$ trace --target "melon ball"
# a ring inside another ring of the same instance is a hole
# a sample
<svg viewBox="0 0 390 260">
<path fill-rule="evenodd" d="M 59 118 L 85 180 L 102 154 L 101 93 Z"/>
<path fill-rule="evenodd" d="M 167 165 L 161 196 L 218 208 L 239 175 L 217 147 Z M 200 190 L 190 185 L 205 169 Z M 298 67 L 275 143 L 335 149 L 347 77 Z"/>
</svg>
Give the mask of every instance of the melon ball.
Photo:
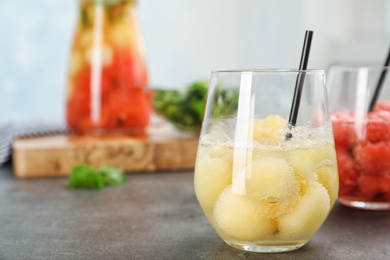
<svg viewBox="0 0 390 260">
<path fill-rule="evenodd" d="M 329 166 L 331 167 L 327 167 L 319 168 L 316 172 L 316 173 L 318 177 L 318 182 L 324 186 L 327 191 L 330 198 L 330 207 L 331 209 L 334 205 L 338 195 L 339 185 L 338 175 L 337 168 L 336 166 Z"/>
<path fill-rule="evenodd" d="M 274 157 L 265 157 L 254 161 L 248 167 L 252 166 L 252 176 L 246 180 L 246 192 L 256 206 L 257 212 L 267 217 L 274 218 L 291 211 L 292 204 L 297 197 L 300 189 L 300 185 L 295 177 L 293 169 L 285 160 Z"/>
<path fill-rule="evenodd" d="M 93 30 L 83 30 L 83 32 L 80 37 L 80 43 L 79 41 L 80 46 L 84 49 L 88 49 L 93 46 L 93 39 L 94 35 Z"/>
<path fill-rule="evenodd" d="M 129 30 L 128 25 L 127 23 L 115 23 L 114 26 L 110 26 L 110 30 L 108 31 L 109 35 L 108 35 L 110 39 L 115 46 L 119 48 L 129 48 L 132 50 L 138 46 L 135 45 L 136 35 L 132 30 Z"/>
<path fill-rule="evenodd" d="M 328 144 L 320 147 L 312 148 L 308 149 L 290 150 L 288 157 L 288 161 L 293 168 L 300 174 L 309 181 L 313 180 L 317 180 L 317 176 L 316 176 L 315 172 L 317 168 L 322 167 L 326 165 L 334 165 L 335 160 L 335 153 L 333 145 Z"/>
<path fill-rule="evenodd" d="M 276 157 L 265 157 L 253 161 L 248 167 L 252 166 L 252 177 L 246 180 L 246 188 L 247 194 L 265 200 L 273 198 L 275 202 L 287 199 L 298 194 L 299 190 L 299 184 L 295 177 L 293 168 L 284 160 Z"/>
<path fill-rule="evenodd" d="M 208 149 L 209 157 L 212 158 L 223 158 L 232 161 L 234 151 L 232 147 L 227 146 L 215 145 L 210 145 Z"/>
<path fill-rule="evenodd" d="M 389 201 L 390 195 L 390 176 L 386 174 L 388 173 L 388 169 L 384 170 L 384 171 L 373 174 L 364 172 L 359 175 L 358 182 L 358 187 L 362 193 L 362 197 L 369 200 L 378 201 Z"/>
<path fill-rule="evenodd" d="M 321 184 L 316 181 L 309 181 L 306 193 L 297 203 L 291 213 L 282 216 L 277 219 L 279 233 L 278 234 L 279 238 L 287 240 L 308 239 L 318 230 L 325 220 L 330 210 L 330 199 L 327 190 Z"/>
<path fill-rule="evenodd" d="M 70 76 L 74 76 L 82 70 L 82 69 L 85 65 L 85 61 L 83 58 L 82 52 L 77 50 L 74 50 L 70 57 L 70 63 L 69 70 Z"/>
<path fill-rule="evenodd" d="M 284 128 L 288 124 L 286 123 L 288 122 L 278 115 L 273 115 L 272 114 L 263 119 L 254 119 L 250 127 L 253 129 L 253 139 L 261 143 L 264 143 L 269 144 L 270 140 L 275 139 L 281 139 L 282 136 L 281 133 Z"/>
<path fill-rule="evenodd" d="M 295 178 L 296 178 L 299 184 L 299 194 L 297 195 L 302 196 L 305 194 L 306 194 L 307 186 L 308 186 L 308 182 L 306 178 L 300 174 L 298 172 L 294 171 Z"/>
<path fill-rule="evenodd" d="M 197 198 L 199 202 L 206 214 L 210 214 L 218 197 L 223 190 L 232 183 L 232 164 L 230 160 L 223 157 L 210 158 L 209 153 L 210 148 L 201 145 L 198 149 L 197 158 L 195 166 L 194 177 L 194 183 L 195 191 Z"/>
<path fill-rule="evenodd" d="M 268 219 L 263 217 L 255 211 L 253 204 L 245 196 L 233 193 L 231 186 L 230 186 L 225 189 L 216 202 L 214 210 L 214 218 L 216 223 L 222 232 L 223 231 L 227 235 L 238 240 L 248 241 L 261 240 L 270 236 L 275 232 L 276 228 L 275 222 L 271 219 Z"/>
<path fill-rule="evenodd" d="M 275 198 L 271 197 L 265 199 L 261 199 L 255 198 L 251 197 L 253 198 L 249 198 L 251 202 L 254 206 L 257 213 L 266 218 L 274 219 L 280 216 L 287 214 L 291 212 L 295 203 L 296 199 L 287 200 L 283 201 L 276 201 Z"/>
</svg>

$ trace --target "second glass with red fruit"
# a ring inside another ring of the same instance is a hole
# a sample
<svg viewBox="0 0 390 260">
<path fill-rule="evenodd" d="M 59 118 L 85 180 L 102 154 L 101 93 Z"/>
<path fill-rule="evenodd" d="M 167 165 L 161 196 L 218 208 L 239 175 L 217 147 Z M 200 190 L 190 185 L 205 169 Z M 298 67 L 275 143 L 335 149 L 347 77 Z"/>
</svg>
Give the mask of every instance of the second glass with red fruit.
<svg viewBox="0 0 390 260">
<path fill-rule="evenodd" d="M 340 185 L 339 196 L 339 202 L 350 207 L 374 210 L 390 210 L 390 80 L 385 77 L 389 68 L 381 66 L 332 66 L 329 70 L 328 76 L 329 100 L 336 147 Z M 380 89 L 378 99 L 374 98 L 375 89 Z M 378 83 L 382 75 L 383 84 Z"/>
</svg>

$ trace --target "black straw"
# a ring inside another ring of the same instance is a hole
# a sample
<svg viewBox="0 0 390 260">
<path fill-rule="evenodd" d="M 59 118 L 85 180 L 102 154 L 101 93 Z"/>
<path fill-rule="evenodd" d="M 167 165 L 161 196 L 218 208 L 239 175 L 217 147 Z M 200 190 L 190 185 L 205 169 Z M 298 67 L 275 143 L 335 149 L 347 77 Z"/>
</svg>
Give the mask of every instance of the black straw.
<svg viewBox="0 0 390 260">
<path fill-rule="evenodd" d="M 297 77 L 294 93 L 293 100 L 291 107 L 289 119 L 289 127 L 295 126 L 297 121 L 298 113 L 300 102 L 305 76 L 305 72 L 300 72 Z M 305 34 L 305 37 L 300 61 L 299 70 L 306 70 L 309 58 L 310 51 L 313 34 L 313 31 L 309 31 L 307 30 Z M 290 139 L 292 136 L 291 132 L 286 135 L 286 139 Z"/>
<path fill-rule="evenodd" d="M 373 97 L 372 97 L 368 112 L 372 111 L 376 102 L 378 98 L 384 82 L 387 74 L 387 69 L 383 69 L 382 71 L 376 87 L 375 90 Z M 390 62 L 390 48 L 385 62 L 383 66 L 385 67 L 389 66 Z"/>
</svg>

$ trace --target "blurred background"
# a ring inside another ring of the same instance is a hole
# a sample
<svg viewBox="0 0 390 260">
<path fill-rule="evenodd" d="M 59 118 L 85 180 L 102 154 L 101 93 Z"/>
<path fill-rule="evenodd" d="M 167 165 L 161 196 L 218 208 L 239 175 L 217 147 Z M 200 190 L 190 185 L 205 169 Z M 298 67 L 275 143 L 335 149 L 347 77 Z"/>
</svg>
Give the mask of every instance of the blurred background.
<svg viewBox="0 0 390 260">
<path fill-rule="evenodd" d="M 390 44 L 390 1 L 382 0 L 367 1 L 363 0 L 329 0 L 325 1 L 313 0 L 247 0 L 243 1 L 229 0 L 201 0 L 193 1 L 171 0 L 160 1 L 150 0 L 138 0 L 138 13 L 146 45 L 150 82 L 150 87 L 179 88 L 195 80 L 208 79 L 211 70 L 222 69 L 267 68 L 298 68 L 305 29 L 314 31 L 314 37 L 309 65 L 310 68 L 326 69 L 333 63 L 383 63 Z M 63 118 L 68 59 L 77 17 L 77 0 L 37 0 L 33 1 L 19 0 L 0 0 L 0 21 L 1 25 L 0 44 L 0 123 L 12 119 L 21 119 L 33 117 Z"/>
</svg>

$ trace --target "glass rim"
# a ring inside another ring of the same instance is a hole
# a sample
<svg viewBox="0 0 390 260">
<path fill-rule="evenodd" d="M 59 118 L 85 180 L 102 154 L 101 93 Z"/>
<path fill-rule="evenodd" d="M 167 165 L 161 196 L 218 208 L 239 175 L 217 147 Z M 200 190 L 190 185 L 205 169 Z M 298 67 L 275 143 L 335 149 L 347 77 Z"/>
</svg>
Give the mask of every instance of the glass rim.
<svg viewBox="0 0 390 260">
<path fill-rule="evenodd" d="M 390 66 L 384 66 L 379 64 L 375 64 L 369 65 L 370 64 L 365 65 L 361 64 L 335 64 L 329 66 L 329 70 L 333 68 L 343 69 L 350 70 L 357 70 L 361 69 L 374 70 L 389 70 L 390 68 Z"/>
<path fill-rule="evenodd" d="M 270 68 L 272 69 L 228 69 L 212 70 L 211 72 L 212 74 L 219 73 L 325 73 L 325 69 L 309 69 L 305 70 L 282 68 L 278 69 L 274 69 Z"/>
</svg>

